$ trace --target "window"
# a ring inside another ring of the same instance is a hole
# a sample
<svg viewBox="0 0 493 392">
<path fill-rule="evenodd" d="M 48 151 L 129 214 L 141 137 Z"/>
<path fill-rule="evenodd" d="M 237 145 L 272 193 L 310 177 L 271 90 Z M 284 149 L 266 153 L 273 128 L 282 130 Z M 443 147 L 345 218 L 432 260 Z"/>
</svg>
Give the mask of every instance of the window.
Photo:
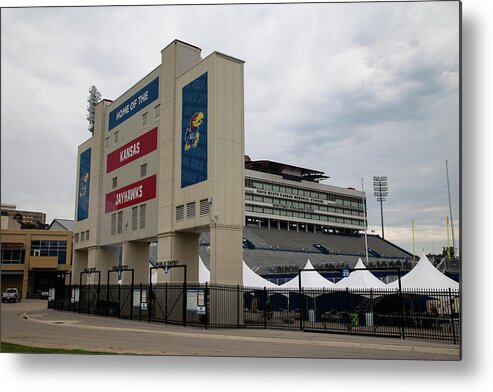
<svg viewBox="0 0 493 392">
<path fill-rule="evenodd" d="M 195 202 L 190 202 L 192 203 L 187 203 L 186 208 L 186 215 L 187 219 L 196 217 L 195 216 Z"/>
<path fill-rule="evenodd" d="M 146 205 L 144 204 L 142 205 L 140 205 L 140 225 L 139 227 L 140 229 L 144 229 L 146 225 Z"/>
<path fill-rule="evenodd" d="M 115 131 L 114 134 L 114 144 L 117 144 L 119 140 L 119 131 Z"/>
<path fill-rule="evenodd" d="M 155 120 L 159 119 L 160 117 L 160 105 L 157 105 L 154 109 L 154 116 Z"/>
<path fill-rule="evenodd" d="M 85 231 L 84 231 L 82 232 L 81 233 L 81 241 L 85 241 Z"/>
<path fill-rule="evenodd" d="M 110 140 L 109 136 L 105 138 L 104 147 L 106 151 L 109 147 L 109 138 Z"/>
<path fill-rule="evenodd" d="M 55 240 L 48 241 L 31 241 L 31 256 L 46 256 L 57 257 L 58 261 L 58 264 L 65 264 L 66 260 L 67 245 L 67 241 Z M 78 233 L 76 233 L 75 236 L 76 241 L 78 241 Z"/>
<path fill-rule="evenodd" d="M 117 214 L 117 234 L 121 234 L 122 233 L 123 223 L 123 211 L 119 211 Z"/>
<path fill-rule="evenodd" d="M 111 214 L 111 235 L 115 235 L 116 233 L 116 213 L 112 213 L 114 214 Z"/>
<path fill-rule="evenodd" d="M 117 187 L 117 181 L 118 183 L 117 177 L 113 177 L 115 178 L 112 178 L 112 189 L 116 189 Z"/>
<path fill-rule="evenodd" d="M 78 243 L 79 241 L 79 233 L 75 233 L 74 238 L 75 243 Z"/>
<path fill-rule="evenodd" d="M 138 207 L 133 207 L 132 210 L 132 229 L 133 231 L 137 230 L 137 223 Z"/>
<path fill-rule="evenodd" d="M 24 262 L 24 254 L 25 250 L 23 249 L 2 249 L 1 254 L 1 263 L 4 264 L 23 264 Z"/>
<path fill-rule="evenodd" d="M 89 239 L 89 230 L 87 230 L 86 233 L 86 241 L 90 240 Z"/>
<path fill-rule="evenodd" d="M 176 207 L 176 221 L 180 221 L 184 219 L 184 205 L 181 205 Z"/>
<path fill-rule="evenodd" d="M 147 164 L 144 164 L 140 166 L 141 176 L 141 177 L 145 177 L 147 174 Z"/>
<path fill-rule="evenodd" d="M 148 114 L 147 112 L 142 115 L 142 127 L 146 127 L 148 123 Z"/>
</svg>

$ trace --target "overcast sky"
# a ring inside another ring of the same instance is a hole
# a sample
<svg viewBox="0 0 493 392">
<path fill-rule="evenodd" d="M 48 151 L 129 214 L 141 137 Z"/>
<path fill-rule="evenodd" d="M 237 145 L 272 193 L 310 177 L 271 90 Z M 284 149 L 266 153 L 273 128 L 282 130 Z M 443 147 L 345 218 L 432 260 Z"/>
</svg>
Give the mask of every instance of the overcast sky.
<svg viewBox="0 0 493 392">
<path fill-rule="evenodd" d="M 408 250 L 413 251 L 411 224 L 415 219 L 415 252 L 438 252 L 448 243 L 445 219 L 449 214 L 445 160 L 448 160 L 454 229 L 457 247 L 459 236 L 459 7 L 457 2 L 420 2 L 413 3 L 296 4 L 252 5 L 2 9 L 1 17 L 1 200 L 23 209 L 47 212 L 48 223 L 55 218 L 74 218 L 77 146 L 87 139 L 86 101 L 89 87 L 95 84 L 104 98 L 115 99 L 160 64 L 160 50 L 176 38 L 201 47 L 203 58 L 215 50 L 245 60 L 245 151 L 253 159 L 268 159 L 323 171 L 331 178 L 324 183 L 361 189 L 361 178 L 368 194 L 369 228 L 381 235 L 380 207 L 373 195 L 372 176 L 388 175 L 389 195 L 384 205 L 385 238 Z"/>
</svg>

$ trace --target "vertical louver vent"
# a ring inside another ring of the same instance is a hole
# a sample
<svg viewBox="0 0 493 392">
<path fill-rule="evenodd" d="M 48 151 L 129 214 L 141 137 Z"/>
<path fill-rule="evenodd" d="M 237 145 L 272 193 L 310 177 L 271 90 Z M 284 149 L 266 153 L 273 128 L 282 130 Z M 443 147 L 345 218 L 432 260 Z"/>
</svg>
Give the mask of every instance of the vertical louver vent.
<svg viewBox="0 0 493 392">
<path fill-rule="evenodd" d="M 204 200 L 200 200 L 200 215 L 202 216 L 204 215 L 208 215 L 210 211 L 210 205 L 208 199 L 202 199 Z"/>
<path fill-rule="evenodd" d="M 184 219 L 184 206 L 182 205 L 176 207 L 176 221 L 180 221 Z"/>
<path fill-rule="evenodd" d="M 193 202 L 190 202 L 192 203 L 187 203 L 186 208 L 186 215 L 187 219 L 196 217 L 195 216 L 195 209 L 196 211 L 195 204 L 197 203 Z"/>
</svg>

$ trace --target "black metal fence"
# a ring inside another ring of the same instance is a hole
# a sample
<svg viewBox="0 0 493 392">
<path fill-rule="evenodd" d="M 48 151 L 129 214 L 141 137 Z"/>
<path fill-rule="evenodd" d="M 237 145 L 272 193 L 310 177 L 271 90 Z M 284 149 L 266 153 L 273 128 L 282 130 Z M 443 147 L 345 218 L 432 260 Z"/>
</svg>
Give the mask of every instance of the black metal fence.
<svg viewBox="0 0 493 392">
<path fill-rule="evenodd" d="M 406 290 L 384 289 L 366 290 L 312 289 L 293 290 L 283 289 L 265 289 L 213 284 L 183 284 L 165 283 L 154 285 L 98 285 L 66 286 L 63 292 L 56 293 L 48 302 L 48 307 L 53 309 L 151 322 L 157 322 L 187 326 L 192 325 L 208 328 L 259 328 L 383 336 L 407 339 L 446 341 L 458 344 L 460 340 L 460 308 L 459 291 L 449 290 Z"/>
</svg>

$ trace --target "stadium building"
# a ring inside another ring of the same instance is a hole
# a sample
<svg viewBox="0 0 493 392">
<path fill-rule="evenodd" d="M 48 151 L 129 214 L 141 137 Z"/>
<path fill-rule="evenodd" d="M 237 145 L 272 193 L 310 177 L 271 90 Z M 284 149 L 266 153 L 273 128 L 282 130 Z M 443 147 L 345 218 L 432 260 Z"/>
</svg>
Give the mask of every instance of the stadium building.
<svg viewBox="0 0 493 392">
<path fill-rule="evenodd" d="M 243 258 L 247 265 L 257 273 L 277 284 L 281 284 L 295 276 L 309 259 L 315 268 L 337 270 L 354 267 L 359 258 L 366 259 L 366 245 L 364 237 L 366 196 L 364 192 L 350 188 L 339 187 L 320 182 L 329 178 L 321 171 L 268 160 L 252 160 L 245 155 L 245 226 L 243 230 Z M 409 271 L 415 264 L 413 255 L 376 235 L 367 235 L 368 251 L 368 268 L 398 268 L 404 272 Z M 200 236 L 200 255 L 207 267 L 209 260 L 209 236 L 205 233 Z M 339 271 L 321 273 L 334 282 L 342 276 Z M 395 271 L 387 273 L 375 272 L 382 280 L 391 280 L 395 278 Z"/>
<path fill-rule="evenodd" d="M 201 48 L 176 40 L 161 51 L 162 63 L 114 101 L 103 100 L 96 107 L 93 135 L 78 148 L 77 192 L 74 230 L 74 277 L 87 269 L 102 270 L 101 281 L 106 282 L 106 271 L 118 267 L 121 282 L 129 283 L 130 275 L 122 272 L 123 266 L 134 271 L 134 282 L 148 283 L 149 279 L 149 262 L 177 262 L 187 267 L 187 280 L 197 283 L 199 253 L 211 272 L 211 283 L 242 284 L 242 259 L 258 273 L 281 282 L 302 267 L 309 257 L 316 266 L 329 267 L 352 266 L 367 253 L 362 233 L 365 228 L 365 195 L 362 191 L 321 183 L 329 178 L 322 171 L 266 160 L 251 160 L 244 153 L 244 114 L 243 61 L 215 51 L 202 60 Z M 370 265 L 411 267 L 412 255 L 377 236 L 369 236 Z M 182 281 L 185 274 L 177 269 L 164 276 L 161 272 L 159 281 Z M 92 283 L 96 277 L 88 275 L 88 282 Z"/>
<path fill-rule="evenodd" d="M 365 224 L 364 212 L 365 194 L 352 188 L 348 189 L 329 185 L 321 184 L 320 180 L 329 179 L 323 172 L 266 160 L 253 161 L 245 157 L 245 205 L 246 217 L 245 226 L 252 226 L 283 229 L 289 231 L 320 232 L 346 234 L 354 234 L 364 230 Z"/>
<path fill-rule="evenodd" d="M 182 282 L 186 268 L 187 281 L 198 282 L 199 238 L 202 233 L 209 235 L 211 281 L 230 284 L 242 284 L 242 230 L 244 222 L 244 112 L 243 61 L 216 51 L 202 59 L 201 48 L 176 40 L 161 50 L 161 64 L 130 88 L 114 101 L 103 100 L 96 106 L 93 135 L 78 148 L 77 192 L 74 228 L 74 277 L 89 268 L 101 271 L 101 282 L 107 282 L 106 271 L 116 268 L 122 284 L 130 284 L 131 275 L 124 271 L 132 271 L 134 283 L 147 283 L 149 279 L 149 245 L 157 243 L 157 261 L 173 265 L 177 263 L 187 267 L 171 269 L 166 275 L 159 271 L 158 281 Z M 96 276 L 87 275 L 87 282 L 93 283 Z"/>
</svg>

